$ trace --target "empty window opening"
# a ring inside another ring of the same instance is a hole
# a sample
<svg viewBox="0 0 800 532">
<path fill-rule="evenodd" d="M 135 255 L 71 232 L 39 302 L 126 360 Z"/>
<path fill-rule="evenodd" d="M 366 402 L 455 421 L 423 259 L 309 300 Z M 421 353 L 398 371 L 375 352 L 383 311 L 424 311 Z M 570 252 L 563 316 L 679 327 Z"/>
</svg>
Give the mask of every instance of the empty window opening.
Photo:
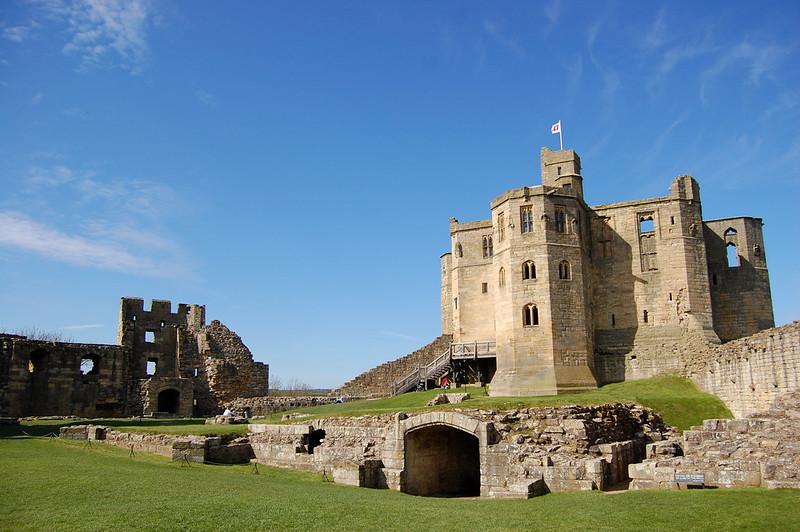
<svg viewBox="0 0 800 532">
<path fill-rule="evenodd" d="M 713 286 L 717 286 L 718 284 L 718 280 L 717 275 L 716 273 L 712 273 L 712 284 Z"/>
<path fill-rule="evenodd" d="M 753 248 L 753 252 L 754 256 L 759 257 L 761 256 L 761 248 L 759 244 L 754 244 Z"/>
<path fill-rule="evenodd" d="M 675 224 L 675 220 L 674 216 L 670 216 L 670 224 L 673 225 Z"/>
<path fill-rule="evenodd" d="M 160 321 L 160 328 L 162 328 L 162 330 L 165 326 L 165 321 Z"/>
<path fill-rule="evenodd" d="M 645 310 L 643 312 L 643 321 L 644 323 L 648 323 L 649 321 L 649 317 L 648 312 L 649 311 Z"/>
<path fill-rule="evenodd" d="M 533 219 L 532 206 L 528 205 L 520 207 L 520 211 L 521 233 L 529 233 L 533 231 Z"/>
<path fill-rule="evenodd" d="M 37 349 L 30 353 L 27 365 L 27 369 L 28 373 L 33 374 L 42 372 L 46 369 L 48 355 L 47 351 L 41 349 Z"/>
<path fill-rule="evenodd" d="M 493 256 L 493 240 L 491 236 L 482 236 L 482 252 L 483 258 L 488 258 Z"/>
<path fill-rule="evenodd" d="M 560 176 L 562 171 L 562 167 L 558 166 L 557 169 L 557 175 L 559 175 Z"/>
<path fill-rule="evenodd" d="M 655 232 L 655 228 L 653 214 L 646 215 L 640 216 L 639 223 L 639 228 L 640 234 L 651 233 Z"/>
<path fill-rule="evenodd" d="M 614 327 L 615 327 L 616 323 L 615 314 L 612 313 L 611 316 L 611 326 Z"/>
<path fill-rule="evenodd" d="M 502 266 L 499 270 L 498 277 L 498 282 L 500 287 L 506 286 L 505 285 L 505 270 Z"/>
<path fill-rule="evenodd" d="M 669 294 L 669 301 L 672 301 L 673 300 L 673 296 L 671 292 Z"/>
<path fill-rule="evenodd" d="M 569 261 L 561 261 L 559 264 L 559 279 L 566 280 L 571 279 L 571 269 Z"/>
<path fill-rule="evenodd" d="M 463 249 L 461 244 L 459 243 L 457 243 L 455 253 L 456 253 L 456 257 L 460 258 L 463 257 Z"/>
<path fill-rule="evenodd" d="M 555 227 L 557 232 L 562 233 L 567 233 L 566 214 L 566 209 L 563 207 L 555 207 Z"/>
<path fill-rule="evenodd" d="M 456 298 L 458 297 L 454 298 L 454 305 L 455 309 L 458 309 L 458 298 Z"/>
<path fill-rule="evenodd" d="M 539 325 L 539 319 L 538 308 L 533 304 L 527 304 L 523 309 L 523 326 L 534 326 Z"/>
<path fill-rule="evenodd" d="M 168 389 L 160 392 L 157 399 L 157 411 L 160 412 L 174 414 L 178 413 L 180 394 L 178 390 L 174 389 Z"/>
<path fill-rule="evenodd" d="M 485 294 L 488 292 L 488 283 L 484 282 L 482 282 L 481 287 L 481 292 Z"/>
<path fill-rule="evenodd" d="M 89 356 L 81 358 L 79 368 L 81 375 L 95 375 L 99 373 L 99 369 L 98 358 L 94 356 Z"/>
<path fill-rule="evenodd" d="M 736 230 L 732 228 L 728 228 L 724 233 L 724 236 L 727 237 L 731 236 L 735 236 L 737 235 L 737 231 Z"/>
<path fill-rule="evenodd" d="M 132 321 L 136 321 L 137 320 L 137 316 L 135 315 L 132 316 Z"/>
<path fill-rule="evenodd" d="M 565 183 L 562 185 L 562 189 L 569 192 L 570 191 L 572 190 L 572 184 L 570 183 Z"/>
<path fill-rule="evenodd" d="M 158 360 L 155 358 L 151 358 L 147 360 L 146 369 L 146 373 L 148 376 L 152 376 L 156 374 L 157 368 L 157 364 Z"/>
<path fill-rule="evenodd" d="M 504 213 L 499 213 L 497 218 L 498 232 L 498 238 L 501 243 L 504 240 L 505 234 L 505 224 Z"/>
<path fill-rule="evenodd" d="M 199 375 L 199 370 L 198 368 L 194 368 L 193 372 L 193 376 L 196 377 L 200 376 Z"/>
<path fill-rule="evenodd" d="M 740 266 L 740 260 L 737 249 L 736 245 L 732 243 L 728 243 L 726 247 L 727 262 L 727 266 L 731 268 Z"/>
<path fill-rule="evenodd" d="M 522 266 L 522 279 L 525 280 L 536 279 L 536 267 L 534 261 L 525 261 Z"/>
<path fill-rule="evenodd" d="M 155 341 L 155 332 L 149 330 L 145 332 L 145 342 L 150 343 L 154 343 Z"/>
</svg>

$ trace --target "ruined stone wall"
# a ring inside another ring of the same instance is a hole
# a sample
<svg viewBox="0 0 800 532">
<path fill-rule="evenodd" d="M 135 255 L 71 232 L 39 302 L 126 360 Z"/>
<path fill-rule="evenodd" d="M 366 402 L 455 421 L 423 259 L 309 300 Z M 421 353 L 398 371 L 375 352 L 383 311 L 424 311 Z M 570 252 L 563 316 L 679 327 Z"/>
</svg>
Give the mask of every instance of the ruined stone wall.
<svg viewBox="0 0 800 532">
<path fill-rule="evenodd" d="M 409 434 L 439 426 L 442 437 L 464 433 L 479 436 L 480 443 L 480 489 L 481 495 L 495 497 L 525 497 L 551 491 L 564 491 L 586 489 L 604 489 L 627 478 L 627 465 L 642 459 L 645 443 L 666 439 L 673 434 L 651 410 L 631 405 L 609 404 L 593 407 L 572 406 L 524 409 L 501 412 L 489 410 L 460 409 L 412 415 L 400 414 L 319 419 L 296 425 L 250 425 L 250 441 L 258 461 L 277 466 L 331 472 L 336 481 L 367 487 L 387 487 L 416 494 L 413 478 L 409 481 L 407 467 L 416 458 L 407 454 L 421 451 L 409 444 Z M 437 443 L 435 434 L 429 443 L 435 447 L 442 445 L 446 438 Z M 433 469 L 428 474 L 436 476 L 443 472 Z M 455 451 L 443 447 L 445 453 Z"/>
<path fill-rule="evenodd" d="M 743 337 L 774 326 L 770 287 L 762 231 L 762 221 L 758 218 L 741 217 L 707 221 L 703 224 L 707 250 L 709 276 L 711 280 L 711 297 L 713 308 L 714 327 L 723 342 Z M 727 254 L 729 250 L 737 259 L 729 266 Z"/>
<path fill-rule="evenodd" d="M 681 453 L 668 453 L 664 455 L 658 452 L 659 444 L 648 446 L 648 459 L 642 463 L 629 466 L 631 489 L 677 489 L 680 482 L 686 483 L 687 476 L 693 477 L 692 483 L 703 486 L 733 488 L 737 487 L 800 488 L 800 392 L 792 392 L 778 397 L 770 410 L 744 419 L 719 419 L 705 420 L 703 424 L 685 432 L 680 440 L 676 440 L 681 449 Z"/>
<path fill-rule="evenodd" d="M 93 344 L 78 344 L 32 340 L 19 336 L 3 336 L 0 369 L 3 383 L 0 389 L 0 397 L 9 416 L 44 415 L 77 415 L 87 417 L 120 416 L 124 411 L 128 390 L 127 383 L 126 362 L 129 352 L 125 347 Z M 81 360 L 91 360 L 91 370 L 87 364 L 81 369 Z"/>
<path fill-rule="evenodd" d="M 335 402 L 338 398 L 331 396 L 262 396 L 260 397 L 254 397 L 238 398 L 227 402 L 226 406 L 231 409 L 234 413 L 239 413 L 243 412 L 245 408 L 250 408 L 252 416 L 265 416 L 277 412 L 298 408 L 315 406 L 325 404 L 330 404 Z M 349 401 L 357 398 L 349 397 Z"/>
<path fill-rule="evenodd" d="M 429 344 L 405 356 L 384 363 L 363 373 L 346 383 L 340 388 L 331 393 L 335 396 L 360 397 L 383 397 L 391 395 L 394 382 L 404 377 L 415 368 L 427 366 L 448 349 L 453 337 L 449 335 L 442 335 Z"/>
<path fill-rule="evenodd" d="M 221 405 L 239 397 L 262 396 L 268 394 L 268 365 L 253 361 L 253 355 L 239 336 L 217 320 L 213 320 L 209 325 L 201 328 L 197 335 L 197 339 L 200 355 L 205 364 L 204 370 L 211 394 Z"/>
<path fill-rule="evenodd" d="M 720 398 L 737 417 L 743 417 L 767 409 L 780 395 L 800 389 L 800 322 L 795 322 L 784 326 L 759 332 L 751 336 L 732 341 L 720 346 L 709 345 L 704 349 L 689 349 L 684 345 L 682 357 L 683 373 L 690 378 L 703 390 Z"/>
</svg>

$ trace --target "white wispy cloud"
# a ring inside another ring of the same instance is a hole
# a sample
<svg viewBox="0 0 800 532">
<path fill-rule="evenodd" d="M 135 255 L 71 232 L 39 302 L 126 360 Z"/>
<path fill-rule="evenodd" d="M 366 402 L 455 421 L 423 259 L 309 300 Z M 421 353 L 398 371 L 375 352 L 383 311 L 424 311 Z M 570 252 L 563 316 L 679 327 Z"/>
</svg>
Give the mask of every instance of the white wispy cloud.
<svg viewBox="0 0 800 532">
<path fill-rule="evenodd" d="M 54 186 L 65 184 L 74 180 L 75 176 L 74 172 L 68 167 L 61 165 L 54 165 L 47 167 L 32 166 L 28 171 L 27 182 L 33 185 Z"/>
<path fill-rule="evenodd" d="M 700 99 L 705 104 L 707 100 L 706 93 L 709 87 L 728 69 L 739 68 L 746 70 L 750 83 L 758 84 L 763 77 L 776 69 L 788 52 L 786 48 L 773 44 L 758 44 L 745 40 L 731 47 L 716 60 L 714 64 L 701 73 Z"/>
<path fill-rule="evenodd" d="M 657 13 L 650 29 L 645 33 L 644 40 L 644 47 L 651 49 L 656 49 L 665 45 L 668 40 L 668 33 L 665 20 L 666 16 L 666 10 L 663 6 Z"/>
<path fill-rule="evenodd" d="M 197 89 L 195 92 L 195 96 L 199 103 L 207 107 L 212 108 L 216 108 L 217 105 L 216 100 L 212 94 L 203 89 Z"/>
<path fill-rule="evenodd" d="M 760 117 L 762 121 L 768 120 L 775 116 L 779 116 L 783 114 L 798 108 L 800 105 L 800 91 L 785 91 L 778 95 L 778 97 L 762 112 Z"/>
<path fill-rule="evenodd" d="M 78 325 L 73 325 L 63 326 L 59 328 L 62 330 L 78 330 L 91 329 L 102 328 L 105 326 L 102 324 L 82 324 Z"/>
<path fill-rule="evenodd" d="M 34 20 L 32 20 L 27 24 L 7 27 L 2 30 L 2 37 L 7 40 L 20 43 L 25 41 L 31 37 L 35 31 L 40 25 Z"/>
<path fill-rule="evenodd" d="M 69 107 L 62 110 L 62 113 L 66 116 L 73 118 L 85 119 L 89 116 L 85 111 L 78 107 Z"/>
<path fill-rule="evenodd" d="M 547 35 L 554 29 L 560 20 L 562 8 L 561 0 L 551 0 L 545 4 L 543 9 L 545 18 L 547 22 L 544 29 L 544 34 Z"/>
<path fill-rule="evenodd" d="M 483 23 L 484 30 L 493 38 L 512 53 L 521 59 L 525 57 L 526 53 L 525 49 L 519 44 L 517 40 L 505 34 L 501 29 L 500 25 L 496 21 L 485 19 Z"/>
<path fill-rule="evenodd" d="M 40 10 L 50 19 L 66 25 L 69 39 L 63 49 L 64 53 L 80 57 L 82 68 L 90 68 L 109 64 L 117 60 L 120 66 L 134 74 L 141 73 L 147 61 L 148 53 L 147 32 L 153 21 L 153 6 L 149 0 L 45 0 L 37 3 Z"/>
<path fill-rule="evenodd" d="M 30 99 L 30 103 L 35 106 L 41 103 L 45 97 L 45 93 L 41 91 L 37 91 Z"/>
<path fill-rule="evenodd" d="M 80 266 L 89 266 L 107 270 L 162 276 L 164 272 L 148 258 L 132 253 L 116 243 L 90 240 L 80 235 L 69 234 L 37 222 L 22 213 L 14 212 L 0 212 L 0 245 L 12 247 L 34 253 L 38 255 L 59 261 Z"/>
</svg>

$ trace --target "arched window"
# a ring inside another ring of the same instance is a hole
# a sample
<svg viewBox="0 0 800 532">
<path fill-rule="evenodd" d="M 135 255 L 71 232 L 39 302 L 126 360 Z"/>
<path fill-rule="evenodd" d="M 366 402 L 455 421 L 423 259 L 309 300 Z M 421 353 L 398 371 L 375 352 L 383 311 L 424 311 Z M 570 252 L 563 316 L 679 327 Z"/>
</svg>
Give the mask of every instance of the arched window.
<svg viewBox="0 0 800 532">
<path fill-rule="evenodd" d="M 523 307 L 523 326 L 535 326 L 539 325 L 539 318 L 538 309 L 535 304 L 530 303 Z"/>
<path fill-rule="evenodd" d="M 571 269 L 569 261 L 561 261 L 559 264 L 559 279 L 566 280 L 571 279 Z"/>
<path fill-rule="evenodd" d="M 500 287 L 506 286 L 505 285 L 505 270 L 502 266 L 499 270 L 498 277 L 498 282 Z"/>
<path fill-rule="evenodd" d="M 730 227 L 724 232 L 724 236 L 727 237 L 731 236 L 735 236 L 737 235 L 737 231 L 731 227 Z"/>
<path fill-rule="evenodd" d="M 489 258 L 493 256 L 493 241 L 492 236 L 482 236 L 482 250 L 483 258 Z"/>
<path fill-rule="evenodd" d="M 99 357 L 94 354 L 89 354 L 84 356 L 80 359 L 79 370 L 82 375 L 95 375 L 99 373 Z"/>
<path fill-rule="evenodd" d="M 463 257 L 463 251 L 462 246 L 459 242 L 458 244 L 457 242 L 455 250 L 456 257 L 460 258 Z"/>
<path fill-rule="evenodd" d="M 536 269 L 534 261 L 525 261 L 522 266 L 522 280 L 536 279 Z"/>
</svg>

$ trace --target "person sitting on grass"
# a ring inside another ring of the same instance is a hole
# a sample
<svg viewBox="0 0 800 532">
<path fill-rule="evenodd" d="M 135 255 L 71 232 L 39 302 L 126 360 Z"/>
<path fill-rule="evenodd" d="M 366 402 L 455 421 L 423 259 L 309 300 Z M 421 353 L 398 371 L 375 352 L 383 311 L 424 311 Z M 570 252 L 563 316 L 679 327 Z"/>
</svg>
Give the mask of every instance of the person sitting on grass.
<svg viewBox="0 0 800 532">
<path fill-rule="evenodd" d="M 233 417 L 234 415 L 234 413 L 227 407 L 225 407 L 225 409 L 222 415 L 226 417 Z"/>
</svg>

